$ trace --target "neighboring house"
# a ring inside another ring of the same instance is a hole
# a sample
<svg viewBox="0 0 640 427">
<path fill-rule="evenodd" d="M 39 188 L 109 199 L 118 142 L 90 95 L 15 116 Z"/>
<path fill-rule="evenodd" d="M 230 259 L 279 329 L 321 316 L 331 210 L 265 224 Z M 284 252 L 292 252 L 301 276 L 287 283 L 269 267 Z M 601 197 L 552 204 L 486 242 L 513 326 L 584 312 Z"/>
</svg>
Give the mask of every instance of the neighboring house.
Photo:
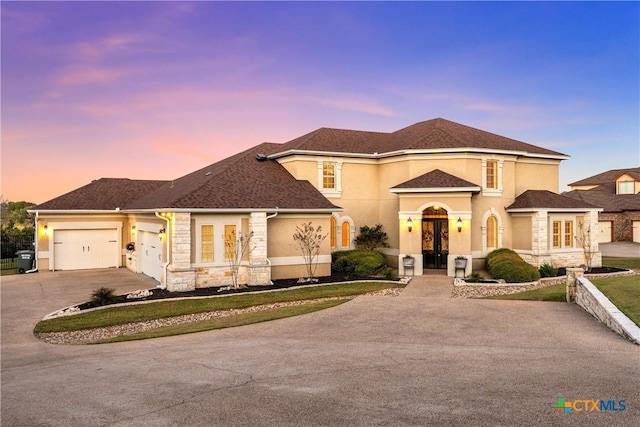
<svg viewBox="0 0 640 427">
<path fill-rule="evenodd" d="M 567 196 L 601 207 L 603 211 L 599 214 L 599 230 L 598 239 L 600 243 L 623 241 L 640 242 L 640 167 L 638 168 L 620 169 L 612 170 L 569 184 L 571 191 L 563 193 Z"/>
<path fill-rule="evenodd" d="M 597 229 L 598 207 L 557 194 L 559 164 L 569 156 L 442 119 L 433 119 L 390 133 L 322 128 L 283 144 L 265 143 L 172 181 L 134 181 L 126 179 L 102 179 L 35 207 L 38 228 L 37 251 L 38 268 L 45 270 L 115 267 L 123 266 L 152 277 L 172 291 L 230 284 L 227 248 L 236 246 L 238 236 L 251 236 L 249 252 L 240 271 L 240 283 L 263 284 L 272 279 L 304 277 L 305 265 L 293 238 L 296 227 L 308 222 L 320 227 L 331 236 L 322 243 L 316 276 L 330 275 L 331 251 L 353 248 L 358 228 L 382 223 L 390 247 L 384 250 L 390 265 L 398 266 L 401 274 L 405 274 L 401 260 L 406 256 L 414 257 L 416 275 L 427 269 L 444 269 L 453 277 L 456 257 L 469 259 L 465 273 L 483 266 L 486 254 L 501 247 L 512 248 L 534 265 L 574 266 L 584 264 L 584 254 L 576 238 L 581 224 Z M 596 253 L 593 265 L 600 266 L 600 253 Z"/>
</svg>

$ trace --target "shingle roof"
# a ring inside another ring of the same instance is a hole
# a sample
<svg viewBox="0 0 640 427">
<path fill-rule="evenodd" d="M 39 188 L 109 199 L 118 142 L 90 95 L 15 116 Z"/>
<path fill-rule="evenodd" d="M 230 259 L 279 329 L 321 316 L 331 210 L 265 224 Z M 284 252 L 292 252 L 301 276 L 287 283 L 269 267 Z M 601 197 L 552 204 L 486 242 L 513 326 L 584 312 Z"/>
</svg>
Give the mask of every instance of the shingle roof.
<svg viewBox="0 0 640 427">
<path fill-rule="evenodd" d="M 636 168 L 616 169 L 607 171 L 569 184 L 569 186 L 583 186 L 600 185 L 614 182 L 618 178 L 622 175 L 626 173 L 640 181 L 640 167 Z"/>
<path fill-rule="evenodd" d="M 511 205 L 507 207 L 507 210 L 520 209 L 595 209 L 598 207 L 588 203 L 545 190 L 528 190 L 519 195 Z"/>
<path fill-rule="evenodd" d="M 320 192 L 307 181 L 297 180 L 282 166 L 275 160 L 258 160 L 257 154 L 269 155 L 277 148 L 276 144 L 264 143 L 177 179 L 166 184 L 152 193 L 128 205 L 127 209 L 153 209 L 158 208 L 191 209 L 275 209 L 324 210 L 339 209 L 325 198 Z"/>
<path fill-rule="evenodd" d="M 365 154 L 379 153 L 380 154 L 406 150 L 464 149 L 481 150 L 514 151 L 556 157 L 568 157 L 564 154 L 453 122 L 440 118 L 420 122 L 391 133 L 372 132 L 338 129 L 322 128 L 283 144 L 278 152 L 285 152 L 292 150 Z"/>
<path fill-rule="evenodd" d="M 441 188 L 448 188 L 454 190 L 457 188 L 472 188 L 480 191 L 481 187 L 470 182 L 437 169 L 436 169 L 410 180 L 392 187 L 392 189 L 410 189 L 414 188 L 418 189 Z"/>
<path fill-rule="evenodd" d="M 640 211 L 640 194 L 625 194 L 617 195 L 615 182 L 610 182 L 599 186 L 589 190 L 575 190 L 563 193 L 563 195 L 603 208 L 603 212 Z"/>
<path fill-rule="evenodd" d="M 125 178 L 101 178 L 70 192 L 43 203 L 32 208 L 32 210 L 44 211 L 45 210 L 114 210 L 118 208 L 124 209 L 130 203 L 137 198 L 149 193 L 164 185 L 168 181 L 148 180 L 133 180 Z"/>
</svg>

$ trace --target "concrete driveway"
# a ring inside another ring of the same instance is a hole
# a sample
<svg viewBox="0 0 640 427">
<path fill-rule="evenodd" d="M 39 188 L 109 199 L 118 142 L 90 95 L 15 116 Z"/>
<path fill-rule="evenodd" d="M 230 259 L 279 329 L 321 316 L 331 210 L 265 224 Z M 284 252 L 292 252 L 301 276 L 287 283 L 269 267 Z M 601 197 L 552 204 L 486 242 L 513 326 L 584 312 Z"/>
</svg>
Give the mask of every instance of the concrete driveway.
<svg viewBox="0 0 640 427">
<path fill-rule="evenodd" d="M 230 329 L 146 341 L 92 346 L 54 346 L 37 341 L 30 330 L 41 315 L 83 299 L 102 284 L 126 291 L 142 288 L 151 281 L 122 269 L 84 273 L 61 272 L 2 277 L 2 426 L 167 426 L 250 425 L 254 426 L 369 425 L 636 425 L 640 415 L 640 348 L 607 329 L 575 305 L 513 301 L 455 300 L 448 298 L 451 279 L 441 276 L 425 276 L 415 279 L 400 297 L 360 297 L 338 307 L 300 317 Z M 625 400 L 626 411 L 571 412 L 565 416 L 553 408 L 560 397 L 568 400 Z"/>
</svg>

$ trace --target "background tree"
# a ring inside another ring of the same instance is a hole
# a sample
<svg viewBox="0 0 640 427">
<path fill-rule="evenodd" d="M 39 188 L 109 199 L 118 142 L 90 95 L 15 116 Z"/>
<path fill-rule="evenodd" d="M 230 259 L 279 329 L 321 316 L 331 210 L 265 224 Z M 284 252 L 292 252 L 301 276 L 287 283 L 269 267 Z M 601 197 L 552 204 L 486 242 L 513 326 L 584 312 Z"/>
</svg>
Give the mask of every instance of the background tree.
<svg viewBox="0 0 640 427">
<path fill-rule="evenodd" d="M 378 224 L 374 227 L 364 226 L 360 227 L 360 233 L 355 239 L 356 245 L 360 248 L 371 250 L 390 246 L 387 243 L 388 237 L 386 232 L 382 231 L 382 224 Z"/>
<path fill-rule="evenodd" d="M 313 281 L 314 279 L 320 252 L 322 242 L 327 238 L 328 234 L 322 234 L 322 226 L 314 227 L 311 222 L 296 227 L 296 230 L 293 236 L 294 241 L 296 242 L 301 251 L 306 264 L 307 276 L 307 281 Z"/>
</svg>

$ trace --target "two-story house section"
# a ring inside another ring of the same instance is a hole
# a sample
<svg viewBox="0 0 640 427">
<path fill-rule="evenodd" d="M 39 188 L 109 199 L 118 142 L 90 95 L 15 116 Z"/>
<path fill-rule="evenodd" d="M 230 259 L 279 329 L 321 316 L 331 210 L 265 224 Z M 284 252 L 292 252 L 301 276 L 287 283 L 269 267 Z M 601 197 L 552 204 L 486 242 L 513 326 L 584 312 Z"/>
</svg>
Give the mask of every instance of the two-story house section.
<svg viewBox="0 0 640 427">
<path fill-rule="evenodd" d="M 322 244 L 317 267 L 318 276 L 331 274 L 331 251 L 354 248 L 354 240 L 361 226 L 381 224 L 389 237 L 389 247 L 384 249 L 389 264 L 405 274 L 403 260 L 408 257 L 413 260 L 412 274 L 422 274 L 427 269 L 441 269 L 454 276 L 456 258 L 464 257 L 467 261 L 465 274 L 484 266 L 485 255 L 497 248 L 512 248 L 533 265 L 575 266 L 585 264 L 580 232 L 587 229 L 596 236 L 599 209 L 585 202 L 558 195 L 559 165 L 568 155 L 442 119 L 430 119 L 391 133 L 322 128 L 284 143 L 264 143 L 172 181 L 133 181 L 126 179 L 102 179 L 33 208 L 38 220 L 37 259 L 40 270 L 74 269 L 71 253 L 100 247 L 108 256 L 108 266 L 123 267 L 152 276 L 171 291 L 223 285 L 229 283 L 227 248 L 236 246 L 238 236 L 253 237 L 239 271 L 240 282 L 261 285 L 272 279 L 304 277 L 305 263 L 292 238 L 297 226 L 310 221 L 331 236 Z M 100 268 L 107 264 L 88 261 L 77 268 Z M 80 241 L 88 236 L 97 240 L 89 245 Z M 592 264 L 597 267 L 600 258 L 597 253 Z"/>
</svg>

